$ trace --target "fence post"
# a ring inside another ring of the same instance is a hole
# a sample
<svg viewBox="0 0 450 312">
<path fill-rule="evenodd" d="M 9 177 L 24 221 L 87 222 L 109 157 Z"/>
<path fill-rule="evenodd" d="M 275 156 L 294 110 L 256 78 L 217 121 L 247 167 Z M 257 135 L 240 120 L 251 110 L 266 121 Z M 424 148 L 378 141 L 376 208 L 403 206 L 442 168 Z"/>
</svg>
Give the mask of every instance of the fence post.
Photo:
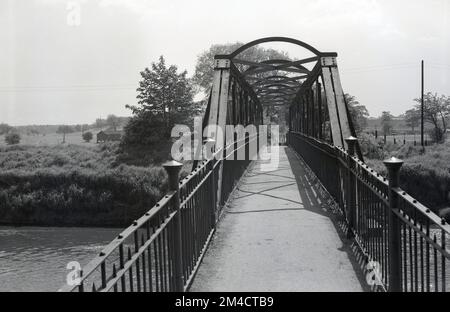
<svg viewBox="0 0 450 312">
<path fill-rule="evenodd" d="M 355 154 L 355 146 L 358 138 L 351 136 L 345 139 L 348 147 L 347 168 L 348 180 L 347 199 L 346 197 L 347 203 L 347 213 L 348 225 L 347 238 L 353 238 L 354 234 L 356 215 L 356 186 L 355 177 L 352 171 L 354 168 L 354 162 L 352 158 Z"/>
<path fill-rule="evenodd" d="M 388 226 L 389 242 L 388 246 L 389 262 L 389 279 L 388 290 L 391 292 L 398 292 L 402 291 L 401 245 L 401 233 L 399 217 L 395 213 L 398 208 L 398 196 L 394 189 L 399 186 L 399 174 L 403 161 L 392 156 L 391 158 L 384 161 L 384 163 L 388 171 L 389 185 L 389 211 Z"/>
<path fill-rule="evenodd" d="M 183 164 L 173 160 L 164 164 L 163 166 L 166 171 L 168 175 L 169 188 L 171 192 L 172 191 L 176 192 L 174 197 L 173 208 L 176 212 L 174 219 L 174 258 L 175 292 L 184 292 L 184 278 L 183 274 L 182 251 L 182 241 L 181 220 L 180 199 L 179 178 L 179 174 Z"/>
</svg>

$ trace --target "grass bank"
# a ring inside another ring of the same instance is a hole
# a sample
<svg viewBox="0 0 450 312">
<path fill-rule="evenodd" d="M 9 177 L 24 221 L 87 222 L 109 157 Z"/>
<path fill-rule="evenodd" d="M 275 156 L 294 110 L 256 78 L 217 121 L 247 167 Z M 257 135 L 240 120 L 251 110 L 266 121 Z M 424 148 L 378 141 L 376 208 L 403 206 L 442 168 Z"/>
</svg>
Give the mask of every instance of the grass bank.
<svg viewBox="0 0 450 312">
<path fill-rule="evenodd" d="M 64 145 L 48 146 L 24 146 L 0 147 L 0 223 L 17 225 L 74 226 L 124 226 L 139 217 L 155 204 L 167 191 L 165 170 L 159 165 L 136 166 L 120 162 L 120 154 L 117 143 L 95 146 Z"/>
<path fill-rule="evenodd" d="M 376 171 L 386 176 L 387 172 L 382 160 L 394 156 L 404 160 L 404 164 L 401 169 L 400 174 L 400 179 L 401 187 L 411 195 L 434 211 L 450 220 L 450 142 L 427 146 L 423 154 L 421 147 L 410 144 L 388 144 L 384 145 L 370 137 L 363 137 L 361 139 L 361 145 L 366 162 Z"/>
</svg>

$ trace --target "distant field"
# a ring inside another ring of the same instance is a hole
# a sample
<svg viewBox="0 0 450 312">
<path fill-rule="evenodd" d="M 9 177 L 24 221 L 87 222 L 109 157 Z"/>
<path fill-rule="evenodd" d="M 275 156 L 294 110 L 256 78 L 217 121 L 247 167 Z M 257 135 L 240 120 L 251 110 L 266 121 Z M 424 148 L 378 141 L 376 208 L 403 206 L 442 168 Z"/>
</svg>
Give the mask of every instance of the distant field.
<svg viewBox="0 0 450 312">
<path fill-rule="evenodd" d="M 414 137 L 414 135 L 404 135 L 406 136 L 400 135 L 395 135 L 397 136 L 390 135 L 386 136 L 387 143 L 388 142 L 394 142 L 394 138 L 395 138 L 397 143 L 403 143 L 404 138 L 406 142 L 412 142 L 417 141 L 415 142 L 419 143 L 421 139 L 420 134 L 418 136 L 417 133 Z M 427 133 L 424 137 L 424 139 L 429 141 L 431 141 Z M 378 138 L 382 138 L 383 140 L 384 136 L 379 135 Z"/>
<path fill-rule="evenodd" d="M 62 144 L 63 140 L 63 135 L 55 133 L 51 133 L 47 134 L 41 134 L 33 135 L 21 134 L 21 140 L 20 145 L 34 145 L 38 146 L 45 145 L 55 145 Z M 82 138 L 82 132 L 77 132 L 66 134 L 66 144 L 74 144 L 79 145 L 94 146 L 96 141 L 96 134 L 101 130 L 99 129 L 88 130 L 93 133 L 93 139 L 90 143 L 86 143 Z M 4 146 L 8 144 L 5 143 L 4 135 L 0 135 L 0 146 Z"/>
<path fill-rule="evenodd" d="M 392 143 L 394 142 L 394 137 L 395 139 L 397 144 L 403 144 L 404 139 L 406 143 L 413 143 L 415 140 L 417 144 L 420 144 L 421 138 L 420 133 L 418 134 L 416 133 L 415 135 L 411 134 L 407 134 L 404 136 L 403 134 L 391 135 L 387 135 L 386 137 L 386 141 Z M 428 143 L 432 144 L 432 141 L 428 133 L 424 133 L 424 140 Z M 382 140 L 385 139 L 383 135 L 379 134 L 377 139 Z M 449 142 L 450 140 L 450 135 L 448 135 L 446 141 Z M 369 134 L 373 135 L 373 132 L 369 132 Z"/>
</svg>

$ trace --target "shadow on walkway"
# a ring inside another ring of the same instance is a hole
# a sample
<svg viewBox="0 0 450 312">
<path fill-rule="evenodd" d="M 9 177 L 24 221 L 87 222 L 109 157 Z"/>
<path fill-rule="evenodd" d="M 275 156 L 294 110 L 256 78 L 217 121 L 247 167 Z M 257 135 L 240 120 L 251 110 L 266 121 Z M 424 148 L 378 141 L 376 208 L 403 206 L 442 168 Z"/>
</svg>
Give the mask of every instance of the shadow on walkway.
<svg viewBox="0 0 450 312">
<path fill-rule="evenodd" d="M 312 176 L 307 172 L 306 165 L 296 153 L 290 148 L 286 148 L 286 154 L 297 182 L 299 192 L 301 197 L 310 204 L 305 204 L 305 209 L 309 208 L 312 212 L 319 213 L 330 218 L 342 242 L 342 246 L 339 250 L 346 252 L 351 263 L 364 290 L 366 291 L 370 291 L 370 287 L 367 283 L 363 272 L 365 264 L 357 247 L 354 243 L 353 240 L 346 237 L 347 226 L 345 223 L 345 217 L 340 213 L 330 208 L 330 195 L 325 196 L 323 192 L 319 191 L 318 180 L 316 176 Z M 301 165 L 297 165 L 299 161 Z"/>
<path fill-rule="evenodd" d="M 191 291 L 362 291 L 367 290 L 359 269 L 355 268 L 356 262 L 352 257 L 350 244 L 345 238 L 327 203 L 327 199 L 319 190 L 298 157 L 289 148 L 280 148 L 280 162 L 278 167 L 270 171 L 263 171 L 263 161 L 257 160 L 241 180 L 219 224 L 214 238 L 206 253 L 202 264 L 192 286 Z"/>
</svg>

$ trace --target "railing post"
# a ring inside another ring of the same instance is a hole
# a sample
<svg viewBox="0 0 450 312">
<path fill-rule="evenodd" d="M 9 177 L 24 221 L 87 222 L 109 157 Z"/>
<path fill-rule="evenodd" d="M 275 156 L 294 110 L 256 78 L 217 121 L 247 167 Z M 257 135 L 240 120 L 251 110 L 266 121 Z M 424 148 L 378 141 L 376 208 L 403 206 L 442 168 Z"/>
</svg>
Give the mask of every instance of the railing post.
<svg viewBox="0 0 450 312">
<path fill-rule="evenodd" d="M 174 198 L 173 207 L 176 212 L 174 219 L 174 259 L 175 291 L 178 292 L 184 292 L 184 278 L 183 274 L 182 251 L 182 239 L 181 220 L 180 199 L 179 178 L 179 174 L 183 164 L 173 160 L 164 164 L 163 166 L 166 171 L 168 175 L 168 182 L 170 191 L 176 192 Z"/>
<path fill-rule="evenodd" d="M 399 205 L 398 196 L 394 189 L 399 186 L 399 174 L 403 161 L 392 156 L 391 158 L 384 161 L 384 163 L 388 171 L 389 185 L 389 203 L 388 232 L 389 242 L 388 246 L 389 262 L 389 279 L 388 290 L 391 292 L 398 292 L 402 291 L 401 244 L 400 222 L 398 217 L 395 213 Z"/>
<path fill-rule="evenodd" d="M 347 203 L 347 213 L 348 225 L 347 238 L 353 238 L 354 234 L 356 215 L 356 185 L 355 176 L 352 171 L 354 168 L 354 162 L 352 158 L 355 154 L 355 146 L 358 138 L 351 136 L 345 139 L 348 147 L 347 168 L 348 180 L 347 199 L 346 197 Z"/>
</svg>

